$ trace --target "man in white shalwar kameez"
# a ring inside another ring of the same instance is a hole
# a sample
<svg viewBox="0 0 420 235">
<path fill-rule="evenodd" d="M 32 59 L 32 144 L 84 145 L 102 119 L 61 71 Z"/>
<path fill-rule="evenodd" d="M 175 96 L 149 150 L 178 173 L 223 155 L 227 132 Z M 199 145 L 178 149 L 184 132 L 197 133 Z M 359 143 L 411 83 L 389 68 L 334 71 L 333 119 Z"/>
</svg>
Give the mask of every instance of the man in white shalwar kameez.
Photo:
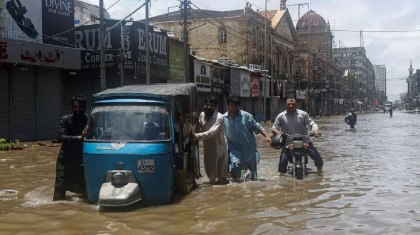
<svg viewBox="0 0 420 235">
<path fill-rule="evenodd" d="M 196 140 L 203 140 L 204 152 L 204 165 L 206 173 L 210 181 L 209 184 L 227 184 L 228 182 L 227 175 L 228 177 L 228 150 L 227 141 L 225 136 L 224 123 L 224 116 L 216 110 L 218 102 L 217 97 L 213 96 L 210 96 L 206 98 L 204 106 L 204 112 L 201 113 L 199 117 L 199 128 L 201 128 L 201 132 L 193 134 Z"/>
</svg>

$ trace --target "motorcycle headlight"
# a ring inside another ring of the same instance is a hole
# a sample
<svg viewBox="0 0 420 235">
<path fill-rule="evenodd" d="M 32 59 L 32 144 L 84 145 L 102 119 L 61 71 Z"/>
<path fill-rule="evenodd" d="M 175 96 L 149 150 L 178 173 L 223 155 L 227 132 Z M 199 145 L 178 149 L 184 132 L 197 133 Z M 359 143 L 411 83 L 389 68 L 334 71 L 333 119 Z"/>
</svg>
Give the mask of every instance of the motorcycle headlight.
<svg viewBox="0 0 420 235">
<path fill-rule="evenodd" d="M 303 141 L 293 141 L 293 148 L 303 148 L 304 144 L 303 146 Z"/>
</svg>

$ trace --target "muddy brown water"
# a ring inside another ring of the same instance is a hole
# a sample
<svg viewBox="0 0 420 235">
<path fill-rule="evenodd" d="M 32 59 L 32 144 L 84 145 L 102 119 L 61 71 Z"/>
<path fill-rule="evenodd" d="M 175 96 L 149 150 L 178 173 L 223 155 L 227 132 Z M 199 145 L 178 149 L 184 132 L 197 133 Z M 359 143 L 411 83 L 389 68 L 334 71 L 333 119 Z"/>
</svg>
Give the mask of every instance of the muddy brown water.
<svg viewBox="0 0 420 235">
<path fill-rule="evenodd" d="M 316 120 L 322 131 L 322 137 L 312 140 L 324 158 L 324 171 L 321 175 L 313 174 L 303 181 L 294 180 L 291 176 L 280 177 L 277 171 L 279 150 L 268 148 L 262 136 L 257 137 L 262 158 L 258 166 L 260 180 L 255 182 L 235 183 L 224 186 L 207 186 L 205 177 L 199 180 L 200 187 L 187 195 L 179 196 L 169 205 L 154 207 L 135 206 L 126 210 L 112 211 L 100 209 L 97 205 L 88 204 L 83 196 L 68 193 L 68 200 L 63 202 L 52 202 L 52 197 L 55 172 L 55 160 L 59 148 L 29 145 L 22 151 L 5 152 L 0 150 L 0 234 L 188 234 L 420 234 L 420 115 L 395 112 L 392 118 L 382 113 L 359 114 L 359 122 L 354 130 L 349 130 L 342 117 L 328 117 Z M 311 160 L 310 167 L 315 168 Z M 264 127 L 270 128 L 268 122 Z"/>
</svg>

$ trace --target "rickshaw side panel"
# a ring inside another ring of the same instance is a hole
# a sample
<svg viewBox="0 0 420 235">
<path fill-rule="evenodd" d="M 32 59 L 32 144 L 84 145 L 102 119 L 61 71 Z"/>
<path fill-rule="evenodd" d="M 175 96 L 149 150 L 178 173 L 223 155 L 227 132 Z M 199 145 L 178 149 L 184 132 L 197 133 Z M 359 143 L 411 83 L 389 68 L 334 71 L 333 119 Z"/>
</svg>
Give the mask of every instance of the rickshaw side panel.
<svg viewBox="0 0 420 235">
<path fill-rule="evenodd" d="M 175 184 L 175 173 L 173 147 L 172 143 L 162 143 L 158 144 L 154 143 L 129 143 L 124 147 L 118 150 L 106 150 L 100 149 L 109 147 L 111 143 L 92 143 L 86 142 L 84 145 L 84 168 L 86 180 L 86 184 L 88 197 L 91 203 L 97 203 L 99 199 L 99 192 L 108 171 L 113 170 L 118 170 L 117 165 L 118 161 L 124 164 L 123 168 L 119 170 L 132 170 L 139 184 L 143 201 L 147 204 L 151 205 L 166 204 L 170 202 L 173 196 Z M 138 159 L 155 159 L 154 173 L 139 173 L 137 163 Z"/>
</svg>

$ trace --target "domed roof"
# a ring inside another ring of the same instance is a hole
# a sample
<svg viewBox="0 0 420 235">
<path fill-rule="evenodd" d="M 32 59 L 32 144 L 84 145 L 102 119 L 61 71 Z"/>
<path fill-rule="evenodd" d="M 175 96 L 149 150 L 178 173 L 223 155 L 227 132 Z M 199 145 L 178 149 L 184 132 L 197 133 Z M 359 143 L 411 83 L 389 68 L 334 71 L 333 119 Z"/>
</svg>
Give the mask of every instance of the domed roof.
<svg viewBox="0 0 420 235">
<path fill-rule="evenodd" d="M 308 20 L 311 29 L 324 29 L 326 26 L 326 22 L 322 16 L 318 14 L 314 11 L 311 10 L 308 12 L 300 18 L 296 26 L 296 30 L 307 30 L 308 28 Z"/>
</svg>

